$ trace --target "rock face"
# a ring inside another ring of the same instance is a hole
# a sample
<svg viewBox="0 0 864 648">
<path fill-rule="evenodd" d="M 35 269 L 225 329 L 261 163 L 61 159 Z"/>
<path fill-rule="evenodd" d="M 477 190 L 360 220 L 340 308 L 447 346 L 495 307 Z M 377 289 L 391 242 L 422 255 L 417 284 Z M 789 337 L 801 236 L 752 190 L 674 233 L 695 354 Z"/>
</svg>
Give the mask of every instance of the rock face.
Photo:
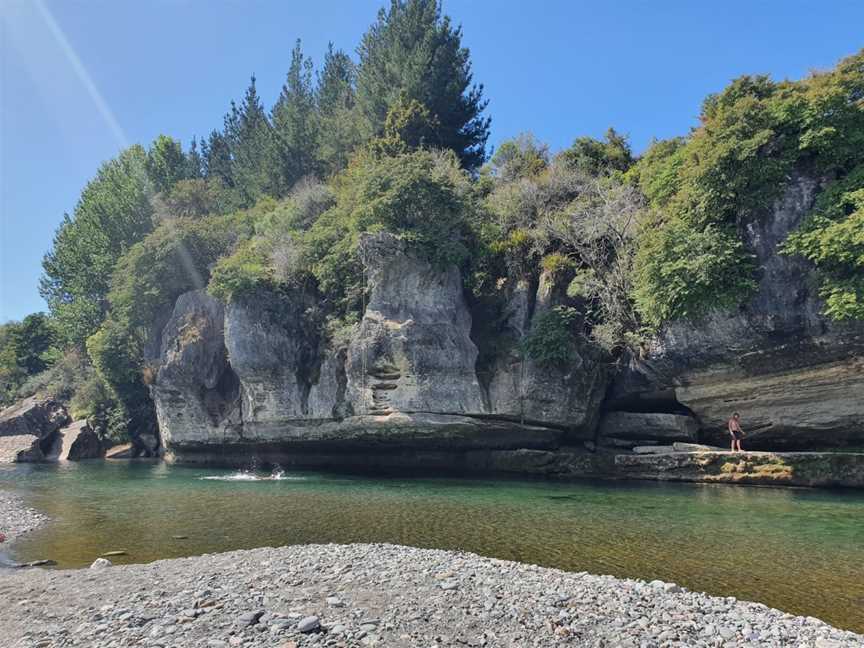
<svg viewBox="0 0 864 648">
<path fill-rule="evenodd" d="M 574 361 L 565 367 L 541 365 L 517 352 L 517 348 L 499 357 L 492 370 L 488 388 L 489 409 L 514 421 L 541 422 L 567 429 L 570 439 L 593 439 L 600 404 L 604 398 L 607 381 L 605 365 L 600 361 L 599 351 L 580 343 L 574 351 Z M 541 317 L 557 304 L 561 295 L 556 295 L 554 283 L 548 274 L 544 272 L 535 291 L 524 281 L 517 285 L 508 304 L 505 323 L 513 340 L 522 340 Z"/>
<path fill-rule="evenodd" d="M 180 441 L 187 443 L 228 443 L 240 439 L 239 400 L 239 382 L 228 362 L 224 336 L 224 309 L 220 302 L 199 290 L 181 295 L 163 332 L 159 369 L 152 391 L 162 440 L 165 445 L 171 445 L 175 431 L 181 434 Z"/>
<path fill-rule="evenodd" d="M 801 174 L 793 179 L 771 210 L 747 223 L 742 234 L 755 253 L 760 272 L 757 294 L 737 311 L 715 311 L 699 322 L 676 322 L 666 327 L 645 359 L 633 360 L 612 386 L 612 401 L 630 410 L 642 404 L 647 411 L 682 405 L 696 416 L 701 429 L 700 440 L 723 445 L 728 441 L 725 422 L 735 410 L 741 413 L 745 449 L 806 449 L 862 444 L 864 435 L 864 323 L 841 324 L 824 319 L 811 267 L 803 259 L 777 254 L 777 247 L 811 210 L 820 183 Z"/>
<path fill-rule="evenodd" d="M 569 437 L 591 438 L 607 380 L 594 356 L 584 349 L 585 360 L 565 369 L 550 370 L 510 357 L 499 360 L 493 377 L 481 384 L 477 370 L 478 349 L 471 336 L 472 321 L 457 268 L 438 268 L 411 253 L 397 236 L 382 233 L 363 237 L 360 247 L 369 288 L 367 308 L 346 345 L 335 347 L 323 340 L 306 318 L 316 303 L 305 294 L 251 296 L 224 306 L 201 290 L 181 295 L 163 331 L 155 381 L 151 387 L 165 450 L 173 460 L 238 463 L 258 454 L 262 461 L 298 462 L 291 454 L 358 452 L 365 460 L 377 453 L 396 453 L 409 449 L 457 453 L 470 450 L 553 449 Z M 555 303 L 548 280 L 542 280 L 523 321 L 512 324 L 525 330 L 538 315 Z M 353 461 L 342 453 L 340 463 Z"/>
<path fill-rule="evenodd" d="M 54 400 L 31 397 L 5 409 L 0 414 L 0 462 L 38 462 L 46 460 L 55 444 L 58 430 L 68 422 L 69 418 L 64 406 Z"/>
<path fill-rule="evenodd" d="M 30 435 L 45 439 L 49 437 L 70 420 L 64 406 L 60 403 L 51 399 L 45 399 L 41 400 L 34 396 L 7 408 L 0 412 L 0 436 Z"/>
<path fill-rule="evenodd" d="M 251 456 L 298 466 L 306 460 L 319 466 L 329 456 L 343 464 L 402 465 L 414 461 L 425 466 L 467 465 L 463 453 L 488 453 L 484 460 L 474 455 L 473 466 L 507 464 L 500 452 L 553 452 L 569 445 L 622 450 L 682 441 L 727 446 L 726 421 L 733 411 L 741 412 L 747 450 L 781 450 L 864 445 L 864 323 L 840 325 L 824 319 L 811 267 L 800 259 L 777 254 L 777 248 L 811 210 L 820 181 L 802 175 L 794 177 L 775 206 L 740 227 L 759 264 L 758 291 L 748 303 L 733 311 L 714 311 L 698 322 L 673 322 L 639 355 L 613 376 L 609 359 L 587 341 L 574 343 L 574 360 L 565 366 L 541 365 L 524 356 L 521 343 L 553 308 L 568 303 L 563 288 L 548 273 L 512 286 L 490 343 L 480 319 L 472 318 L 457 268 L 438 268 L 414 254 L 400 238 L 386 233 L 365 234 L 360 243 L 368 300 L 361 320 L 341 343 L 325 340 L 316 317 L 316 297 L 300 291 L 248 296 L 226 306 L 199 290 L 181 295 L 163 329 L 152 391 L 162 436 L 160 450 L 179 461 L 249 462 Z"/>
<path fill-rule="evenodd" d="M 361 243 L 361 255 L 364 259 L 371 292 L 368 305 L 357 335 L 349 344 L 347 361 L 348 397 L 356 413 L 385 416 L 391 412 L 453 414 L 483 413 L 482 396 L 475 369 L 478 350 L 470 337 L 471 317 L 464 299 L 458 269 L 452 266 L 442 271 L 434 268 L 427 262 L 406 253 L 404 242 L 392 235 L 367 236 Z"/>
<path fill-rule="evenodd" d="M 694 418 L 690 416 L 662 413 L 609 412 L 602 418 L 598 432 L 599 442 L 609 438 L 631 440 L 681 441 L 691 441 L 697 438 L 698 426 Z"/>
</svg>

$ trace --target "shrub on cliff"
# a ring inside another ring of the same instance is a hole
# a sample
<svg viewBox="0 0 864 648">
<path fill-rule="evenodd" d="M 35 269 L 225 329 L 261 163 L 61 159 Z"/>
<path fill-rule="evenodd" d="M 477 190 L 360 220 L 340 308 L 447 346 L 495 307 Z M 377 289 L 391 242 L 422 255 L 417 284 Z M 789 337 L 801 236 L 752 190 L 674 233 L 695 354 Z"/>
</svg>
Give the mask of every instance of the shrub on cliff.
<svg viewBox="0 0 864 648">
<path fill-rule="evenodd" d="M 704 312 L 714 306 L 729 306 L 746 300 L 756 286 L 747 273 L 752 267 L 749 254 L 736 233 L 754 219 L 763 217 L 796 169 L 824 178 L 842 179 L 864 159 L 864 51 L 841 62 L 833 71 L 818 73 L 797 82 L 774 82 L 766 77 L 740 77 L 719 94 L 708 97 L 703 106 L 700 125 L 686 141 L 657 142 L 629 173 L 665 217 L 649 223 L 640 245 L 634 294 L 644 317 L 653 324 Z M 812 237 L 794 238 L 787 250 L 803 252 L 827 268 L 829 284 L 822 289 L 829 302 L 826 312 L 830 317 L 846 317 L 855 312 L 856 279 L 838 276 L 835 262 L 849 263 L 840 259 L 817 258 Z M 825 221 L 811 219 L 804 228 L 809 231 L 821 230 L 834 244 L 854 249 L 854 241 L 836 229 L 828 231 Z M 835 203 L 840 196 L 829 187 L 825 189 Z M 838 284 L 830 286 L 831 276 L 837 277 Z M 854 263 L 845 270 L 854 273 Z"/>
<path fill-rule="evenodd" d="M 383 156 L 367 153 L 357 155 L 345 172 L 335 180 L 336 205 L 321 216 L 301 238 L 304 257 L 327 303 L 335 311 L 345 313 L 358 308 L 361 296 L 363 275 L 357 248 L 360 233 L 385 230 L 401 236 L 415 252 L 437 265 L 460 264 L 469 256 L 467 223 L 476 205 L 471 179 L 459 166 L 458 158 L 452 153 L 421 149 L 394 156 Z"/>
</svg>

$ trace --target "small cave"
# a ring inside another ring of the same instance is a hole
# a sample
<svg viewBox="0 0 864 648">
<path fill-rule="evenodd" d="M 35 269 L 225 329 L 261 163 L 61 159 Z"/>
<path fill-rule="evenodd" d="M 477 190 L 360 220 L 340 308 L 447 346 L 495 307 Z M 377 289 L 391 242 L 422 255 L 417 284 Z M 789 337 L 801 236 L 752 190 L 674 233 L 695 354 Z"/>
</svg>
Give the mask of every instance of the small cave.
<svg viewBox="0 0 864 648">
<path fill-rule="evenodd" d="M 218 425 L 233 411 L 239 401 L 240 391 L 240 379 L 230 365 L 226 364 L 215 387 L 211 389 L 202 388 L 201 402 L 213 425 Z"/>
<path fill-rule="evenodd" d="M 659 390 L 627 394 L 611 398 L 607 395 L 601 408 L 601 413 L 617 411 L 635 413 L 658 413 L 682 415 L 696 417 L 692 410 L 677 400 L 674 389 L 670 388 Z"/>
</svg>

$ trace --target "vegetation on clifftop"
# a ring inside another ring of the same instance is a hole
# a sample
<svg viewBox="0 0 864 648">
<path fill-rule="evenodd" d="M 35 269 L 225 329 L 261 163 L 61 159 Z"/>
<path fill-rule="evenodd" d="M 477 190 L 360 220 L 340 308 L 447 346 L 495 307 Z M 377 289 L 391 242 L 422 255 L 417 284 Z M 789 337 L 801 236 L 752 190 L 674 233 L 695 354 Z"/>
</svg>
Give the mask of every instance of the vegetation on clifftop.
<svg viewBox="0 0 864 648">
<path fill-rule="evenodd" d="M 509 348 L 548 365 L 566 366 L 577 344 L 595 345 L 613 356 L 638 347 L 666 323 L 745 303 L 755 289 L 759 270 L 746 236 L 749 225 L 765 217 L 790 181 L 801 174 L 817 181 L 820 190 L 812 213 L 781 249 L 812 261 L 829 318 L 864 318 L 864 52 L 843 60 L 835 69 L 794 82 L 744 76 L 704 102 L 699 125 L 685 136 L 656 143 L 637 157 L 622 134 L 610 128 L 603 138 L 578 137 L 568 149 L 554 153 L 528 133 L 502 143 L 487 161 L 489 122 L 482 86 L 474 85 L 469 52 L 436 0 L 393 0 L 364 35 L 356 60 L 331 45 L 318 72 L 296 42 L 281 95 L 269 111 L 262 103 L 253 77 L 240 103 L 232 103 L 221 127 L 184 149 L 179 142 L 162 135 L 147 148 L 135 145 L 101 167 L 70 216 L 65 217 L 45 258 L 41 289 L 51 313 L 40 322 L 50 343 L 3 343 L 0 359 L 0 396 L 5 401 L 40 390 L 86 404 L 115 435 L 146 430 L 154 417 L 144 378 L 144 353 L 181 293 L 200 288 L 227 302 L 252 295 L 305 293 L 317 304 L 313 320 L 336 345 L 359 318 L 365 287 L 358 243 L 361 233 L 386 230 L 402 236 L 415 253 L 440 266 L 458 266 L 482 333 L 481 364 L 501 351 L 504 304 L 518 287 L 543 282 L 555 299 L 520 341 L 508 341 Z M 0 327 L 0 341 L 24 339 L 34 321 Z"/>
</svg>

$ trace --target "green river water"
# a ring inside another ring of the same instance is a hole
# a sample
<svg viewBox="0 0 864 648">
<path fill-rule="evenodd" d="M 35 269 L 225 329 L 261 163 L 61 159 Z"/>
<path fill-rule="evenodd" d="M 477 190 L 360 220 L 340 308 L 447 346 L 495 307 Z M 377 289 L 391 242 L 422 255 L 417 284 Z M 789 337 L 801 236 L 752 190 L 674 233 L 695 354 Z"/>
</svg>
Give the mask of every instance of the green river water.
<svg viewBox="0 0 864 648">
<path fill-rule="evenodd" d="M 864 632 L 864 492 L 758 488 L 715 485 L 599 482 L 561 483 L 483 479 L 370 477 L 318 473 L 246 474 L 226 470 L 173 467 L 161 463 L 83 462 L 65 465 L 0 466 L 0 488 L 22 492 L 28 504 L 50 515 L 52 522 L 16 542 L 7 558 L 22 561 L 54 559 L 60 567 L 85 567 L 104 551 L 125 550 L 129 556 L 112 558 L 114 562 L 139 562 L 235 549 L 303 543 L 384 542 L 456 550 L 570 570 L 676 582 L 694 590 L 758 601 L 796 614 L 813 615 L 840 627 Z"/>
</svg>

